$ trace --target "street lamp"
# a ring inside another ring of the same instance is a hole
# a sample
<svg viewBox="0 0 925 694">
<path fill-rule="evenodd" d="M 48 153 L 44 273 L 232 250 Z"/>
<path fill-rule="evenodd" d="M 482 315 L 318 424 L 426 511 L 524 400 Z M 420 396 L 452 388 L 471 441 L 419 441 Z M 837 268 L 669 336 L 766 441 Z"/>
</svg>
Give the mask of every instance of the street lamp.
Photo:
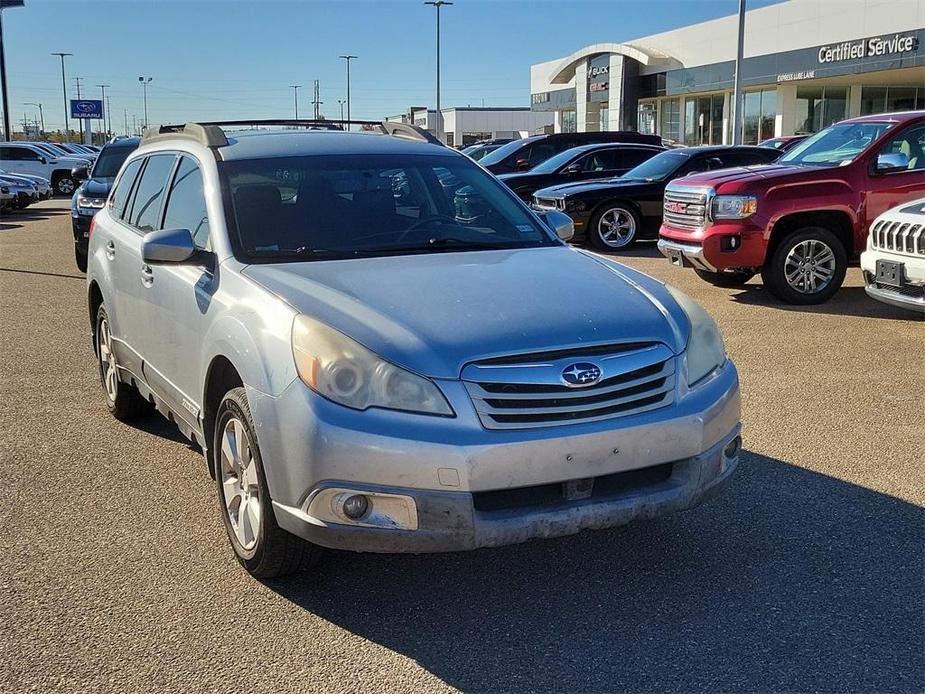
<svg viewBox="0 0 925 694">
<path fill-rule="evenodd" d="M 35 102 L 24 102 L 24 105 L 30 105 L 35 106 L 39 109 L 40 119 L 40 127 L 42 135 L 44 137 L 45 128 L 44 123 L 43 108 L 41 103 Z"/>
<path fill-rule="evenodd" d="M 351 117 L 351 102 L 350 79 L 350 61 L 358 57 L 355 55 L 346 54 L 338 56 L 346 61 L 346 93 L 347 121 L 350 121 Z M 349 123 L 347 126 L 347 130 L 351 129 Z"/>
<path fill-rule="evenodd" d="M 73 54 L 67 53 L 59 53 L 51 53 L 51 55 L 56 55 L 60 57 L 61 62 L 62 84 L 64 103 L 65 124 L 64 137 L 65 143 L 70 142 L 69 127 L 69 113 L 66 87 L 65 64 L 65 57 L 73 56 Z"/>
<path fill-rule="evenodd" d="M 745 10 L 745 0 L 739 0 L 738 21 L 738 33 L 737 54 L 735 64 L 733 117 L 733 145 L 741 145 L 742 141 L 743 119 L 743 96 L 741 82 L 741 72 L 743 60 L 744 44 Z"/>
<path fill-rule="evenodd" d="M 2 91 L 3 109 L 3 135 L 5 141 L 11 141 L 11 132 L 10 109 L 7 86 L 5 55 L 2 24 L 2 10 L 9 8 L 20 7 L 24 5 L 24 0 L 0 0 L 0 91 Z"/>
<path fill-rule="evenodd" d="M 455 4 L 446 0 L 428 0 L 423 4 L 434 6 L 436 10 L 436 115 L 436 127 L 438 140 L 444 141 L 445 137 L 443 131 L 443 127 L 440 96 L 440 10 L 442 6 L 447 6 Z"/>
<path fill-rule="evenodd" d="M 297 96 L 298 90 L 303 85 L 289 85 L 294 91 L 295 120 L 298 120 L 298 98 Z"/>
<path fill-rule="evenodd" d="M 138 81 L 142 83 L 143 88 L 144 100 L 144 128 L 147 129 L 148 125 L 147 100 L 146 92 L 147 86 L 153 79 L 152 77 L 146 77 L 139 76 Z"/>
<path fill-rule="evenodd" d="M 103 136 L 103 142 L 104 144 L 109 130 L 106 124 L 106 118 L 108 114 L 108 109 L 106 106 L 106 100 L 105 89 L 112 85 L 105 84 L 95 85 L 100 88 L 102 96 L 101 101 L 101 107 L 102 115 L 100 127 L 107 132 Z"/>
</svg>

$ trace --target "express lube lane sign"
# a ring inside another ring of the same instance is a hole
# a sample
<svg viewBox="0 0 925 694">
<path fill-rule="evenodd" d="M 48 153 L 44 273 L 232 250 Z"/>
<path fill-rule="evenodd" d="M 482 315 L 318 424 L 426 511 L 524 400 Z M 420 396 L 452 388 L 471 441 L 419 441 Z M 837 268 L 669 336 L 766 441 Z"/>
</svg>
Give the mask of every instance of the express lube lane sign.
<svg viewBox="0 0 925 694">
<path fill-rule="evenodd" d="M 863 58 L 906 53 L 916 51 L 918 47 L 918 36 L 911 34 L 896 34 L 889 36 L 878 36 L 855 41 L 849 41 L 837 44 L 822 46 L 818 52 L 818 60 L 820 64 L 832 63 Z"/>
</svg>

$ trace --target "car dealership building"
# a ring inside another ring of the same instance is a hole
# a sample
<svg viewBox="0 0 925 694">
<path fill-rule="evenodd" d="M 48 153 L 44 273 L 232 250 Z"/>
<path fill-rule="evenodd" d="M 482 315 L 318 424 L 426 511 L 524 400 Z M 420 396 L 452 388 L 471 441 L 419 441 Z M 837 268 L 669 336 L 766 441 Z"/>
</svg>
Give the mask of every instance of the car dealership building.
<svg viewBox="0 0 925 694">
<path fill-rule="evenodd" d="M 742 81 L 744 92 L 744 142 L 753 143 L 776 136 L 817 131 L 843 118 L 874 113 L 925 108 L 925 2 L 918 0 L 791 0 L 746 12 Z M 621 43 L 593 44 L 565 57 L 531 66 L 531 108 L 538 112 L 553 112 L 555 131 L 637 130 L 689 145 L 730 143 L 738 17 L 733 15 Z"/>
</svg>

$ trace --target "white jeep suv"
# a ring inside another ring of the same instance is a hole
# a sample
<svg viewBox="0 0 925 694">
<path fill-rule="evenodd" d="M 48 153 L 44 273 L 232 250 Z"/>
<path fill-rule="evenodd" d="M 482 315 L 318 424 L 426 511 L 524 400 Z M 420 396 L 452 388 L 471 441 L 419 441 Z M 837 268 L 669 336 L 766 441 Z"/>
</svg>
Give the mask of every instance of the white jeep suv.
<svg viewBox="0 0 925 694">
<path fill-rule="evenodd" d="M 875 220 L 868 236 L 867 249 L 861 256 L 867 294 L 876 300 L 925 314 L 925 197 L 910 203 L 890 209 Z"/>
</svg>

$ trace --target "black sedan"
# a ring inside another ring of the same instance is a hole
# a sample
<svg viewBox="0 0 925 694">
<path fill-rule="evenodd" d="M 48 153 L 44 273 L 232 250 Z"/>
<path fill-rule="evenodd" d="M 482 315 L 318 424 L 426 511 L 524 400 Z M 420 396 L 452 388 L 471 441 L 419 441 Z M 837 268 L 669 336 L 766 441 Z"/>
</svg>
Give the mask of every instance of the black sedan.
<svg viewBox="0 0 925 694">
<path fill-rule="evenodd" d="M 666 149 L 658 145 L 595 143 L 571 148 L 552 157 L 525 172 L 508 173 L 497 176 L 524 201 L 530 202 L 535 191 L 539 189 L 564 183 L 570 183 L 602 178 L 612 178 L 621 175 Z"/>
<path fill-rule="evenodd" d="M 628 248 L 639 238 L 657 238 L 662 219 L 662 210 L 665 187 L 671 180 L 694 173 L 736 167 L 761 165 L 773 162 L 781 154 L 778 150 L 755 146 L 706 146 L 663 151 L 619 178 L 583 183 L 571 183 L 537 190 L 532 203 L 537 210 L 553 209 L 566 212 L 573 220 L 575 228 L 575 241 L 589 240 L 599 250 L 620 250 Z"/>
</svg>

